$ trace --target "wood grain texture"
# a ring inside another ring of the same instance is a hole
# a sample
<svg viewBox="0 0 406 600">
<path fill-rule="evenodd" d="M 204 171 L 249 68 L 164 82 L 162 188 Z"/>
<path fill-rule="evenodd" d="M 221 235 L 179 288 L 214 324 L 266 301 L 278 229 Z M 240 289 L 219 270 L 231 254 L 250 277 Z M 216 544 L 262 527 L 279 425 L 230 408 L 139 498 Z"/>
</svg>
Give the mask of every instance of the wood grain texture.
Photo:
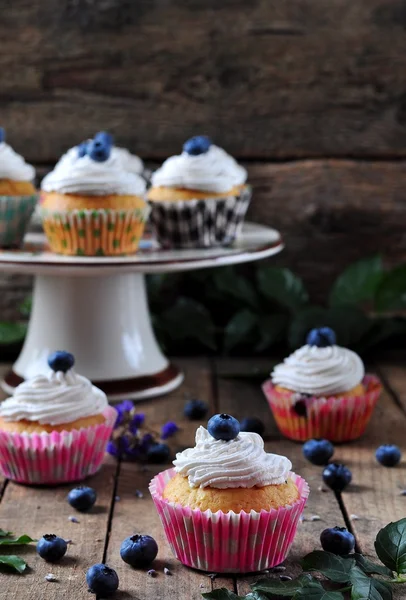
<svg viewBox="0 0 406 600">
<path fill-rule="evenodd" d="M 155 474 L 171 466 L 149 466 L 145 469 L 139 465 L 124 462 L 121 466 L 117 489 L 119 501 L 115 502 L 107 555 L 107 563 L 117 571 L 120 579 L 120 588 L 125 597 L 152 598 L 159 600 L 166 598 L 175 598 L 191 600 L 201 600 L 201 593 L 212 590 L 212 581 L 206 574 L 185 568 L 176 560 L 168 546 L 159 518 L 148 490 L 149 482 Z M 146 427 L 150 426 L 159 431 L 160 426 L 168 420 L 176 421 L 181 430 L 169 442 L 173 455 L 178 451 L 194 445 L 196 427 L 208 421 L 190 421 L 184 418 L 183 411 L 185 400 L 184 393 L 200 398 L 210 404 L 210 415 L 214 409 L 212 387 L 212 375 L 207 361 L 203 359 L 193 361 L 183 360 L 180 364 L 185 373 L 185 383 L 181 389 L 157 400 L 137 403 L 138 410 L 146 414 Z M 119 554 L 122 541 L 127 537 L 136 533 L 152 535 L 157 541 L 159 549 L 158 557 L 151 567 L 157 570 L 157 577 L 152 578 L 147 575 L 148 568 L 140 570 L 133 569 L 122 561 Z M 233 590 L 233 582 L 231 578 L 221 578 L 221 584 Z M 135 494 L 137 489 L 142 492 L 144 498 L 137 498 Z M 163 568 L 168 567 L 172 575 L 164 575 Z"/>
<path fill-rule="evenodd" d="M 162 158 L 178 150 L 186 137 L 200 131 L 210 134 L 236 156 L 256 158 L 275 158 L 314 156 L 406 156 L 406 39 L 404 34 L 406 11 L 402 0 L 331 0 L 328 5 L 322 0 L 280 2 L 276 0 L 223 0 L 171 0 L 108 0 L 96 3 L 88 0 L 34 1 L 18 0 L 8 7 L 0 25 L 2 48 L 0 59 L 0 100 L 2 123 L 8 128 L 10 141 L 32 161 L 52 162 L 67 147 L 103 127 L 114 131 L 121 143 L 144 156 Z"/>
<path fill-rule="evenodd" d="M 344 526 L 343 516 L 335 497 L 331 491 L 322 491 L 321 468 L 312 465 L 304 459 L 302 452 L 302 445 L 284 439 L 278 431 L 272 415 L 265 398 L 259 385 L 237 379 L 222 378 L 222 373 L 240 372 L 254 366 L 264 370 L 269 366 L 269 361 L 263 360 L 238 360 L 234 359 L 217 361 L 218 412 L 225 412 L 231 414 L 240 420 L 245 417 L 255 416 L 261 419 L 266 426 L 265 446 L 267 451 L 287 456 L 292 462 L 294 471 L 306 479 L 310 487 L 311 492 L 304 513 L 304 521 L 299 524 L 297 535 L 288 558 L 284 563 L 286 570 L 283 574 L 295 577 L 301 573 L 300 560 L 306 554 L 316 549 L 320 549 L 319 537 L 322 530 L 336 525 Z M 256 576 L 237 578 L 238 592 L 241 595 L 249 592 L 249 584 L 259 579 L 257 574 Z M 278 579 L 278 573 L 269 575 Z M 312 521 L 312 517 L 320 518 Z"/>
<path fill-rule="evenodd" d="M 35 544 L 18 550 L 18 554 L 24 558 L 30 567 L 24 577 L 0 572 L 0 597 L 9 600 L 19 600 L 23 598 L 35 600 L 51 600 L 63 597 L 87 600 L 89 596 L 85 578 L 86 571 L 92 564 L 101 562 L 108 528 L 109 509 L 112 499 L 116 467 L 115 463 L 107 461 L 100 472 L 86 482 L 97 490 L 98 496 L 97 505 L 88 513 L 78 513 L 66 502 L 66 494 L 75 485 L 67 485 L 55 487 L 28 487 L 9 482 L 0 505 L 0 527 L 18 534 L 26 533 L 37 539 L 47 533 L 53 533 L 72 541 L 64 558 L 57 564 L 48 564 L 36 554 Z M 53 573 L 57 578 L 58 582 L 47 582 L 44 578 L 48 573 Z M 77 517 L 79 523 L 73 523 L 68 520 L 70 515 Z"/>
</svg>

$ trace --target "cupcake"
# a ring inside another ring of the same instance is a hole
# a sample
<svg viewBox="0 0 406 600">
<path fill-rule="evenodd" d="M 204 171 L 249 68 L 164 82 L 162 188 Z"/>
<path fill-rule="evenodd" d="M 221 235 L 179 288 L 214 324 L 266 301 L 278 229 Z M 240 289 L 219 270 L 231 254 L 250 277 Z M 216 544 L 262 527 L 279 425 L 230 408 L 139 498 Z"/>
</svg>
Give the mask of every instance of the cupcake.
<svg viewBox="0 0 406 600">
<path fill-rule="evenodd" d="M 208 430 L 199 426 L 196 435 L 196 446 L 177 454 L 174 467 L 157 475 L 150 484 L 150 491 L 162 522 L 169 544 L 176 557 L 187 566 L 207 571 L 243 573 L 262 570 L 279 564 L 285 559 L 293 541 L 300 516 L 304 508 L 310 490 L 303 479 L 291 472 L 291 462 L 285 457 L 265 452 L 263 439 L 257 434 L 241 432 L 238 421 L 229 415 L 215 415 L 209 422 Z"/>
<path fill-rule="evenodd" d="M 103 461 L 105 450 L 115 423 L 117 413 L 115 409 L 109 406 L 104 392 L 92 385 L 89 380 L 74 371 L 74 357 L 66 352 L 56 352 L 49 357 L 48 363 L 51 369 L 44 375 L 38 375 L 19 385 L 15 390 L 14 395 L 0 404 L 0 471 L 3 476 L 21 483 L 32 484 L 51 484 L 80 480 L 98 471 Z"/>
<path fill-rule="evenodd" d="M 37 201 L 37 193 L 33 183 L 35 176 L 35 168 L 30 165 L 5 142 L 5 130 L 0 127 L 0 248 L 12 248 L 19 247 L 22 243 L 24 235 Z"/>
<path fill-rule="evenodd" d="M 374 375 L 366 375 L 362 360 L 355 352 L 336 345 L 336 334 L 327 326 L 309 332 L 306 345 L 300 348 L 273 369 L 271 379 L 264 383 L 263 389 L 280 430 L 284 435 L 293 440 L 302 441 L 313 438 L 321 438 L 336 442 L 342 442 L 356 439 L 362 435 L 369 421 L 381 391 L 381 384 Z"/>
<path fill-rule="evenodd" d="M 152 174 L 151 185 L 148 195 L 151 207 L 151 222 L 155 230 L 158 241 L 165 247 L 207 247 L 231 244 L 240 231 L 251 197 L 251 189 L 246 183 L 247 171 L 222 149 L 215 145 L 205 136 L 197 136 L 190 139 L 184 144 L 182 154 L 168 158 L 159 169 Z"/>
<path fill-rule="evenodd" d="M 141 176 L 129 172 L 124 169 L 111 143 L 111 137 L 107 134 L 99 134 L 97 138 L 81 144 L 74 152 L 73 148 L 65 154 L 52 172 L 43 179 L 39 212 L 41 216 L 45 233 L 52 251 L 60 254 L 85 256 L 111 256 L 135 253 L 143 233 L 149 210 L 144 198 L 146 186 L 145 181 Z"/>
</svg>

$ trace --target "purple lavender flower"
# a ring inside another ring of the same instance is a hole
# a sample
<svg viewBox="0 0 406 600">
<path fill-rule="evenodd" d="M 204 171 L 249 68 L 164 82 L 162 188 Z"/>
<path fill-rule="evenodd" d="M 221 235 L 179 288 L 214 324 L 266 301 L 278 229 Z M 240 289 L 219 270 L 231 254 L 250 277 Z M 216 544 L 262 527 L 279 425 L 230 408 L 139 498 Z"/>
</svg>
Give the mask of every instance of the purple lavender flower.
<svg viewBox="0 0 406 600">
<path fill-rule="evenodd" d="M 140 452 L 145 453 L 148 449 L 154 442 L 153 436 L 149 433 L 145 433 L 143 437 L 140 444 Z"/>
<path fill-rule="evenodd" d="M 161 440 L 165 440 L 174 435 L 179 429 L 175 422 L 169 421 L 162 426 L 161 431 Z"/>
<path fill-rule="evenodd" d="M 107 445 L 106 451 L 111 455 L 117 458 L 119 456 L 119 452 L 117 446 L 113 441 L 109 441 Z"/>
<path fill-rule="evenodd" d="M 115 406 L 119 411 L 126 412 L 130 412 L 134 407 L 134 403 L 130 400 L 125 400 Z"/>
<path fill-rule="evenodd" d="M 138 413 L 133 416 L 130 422 L 129 426 L 129 430 L 133 435 L 137 434 L 139 427 L 141 427 L 145 420 L 145 415 L 142 413 Z"/>
</svg>

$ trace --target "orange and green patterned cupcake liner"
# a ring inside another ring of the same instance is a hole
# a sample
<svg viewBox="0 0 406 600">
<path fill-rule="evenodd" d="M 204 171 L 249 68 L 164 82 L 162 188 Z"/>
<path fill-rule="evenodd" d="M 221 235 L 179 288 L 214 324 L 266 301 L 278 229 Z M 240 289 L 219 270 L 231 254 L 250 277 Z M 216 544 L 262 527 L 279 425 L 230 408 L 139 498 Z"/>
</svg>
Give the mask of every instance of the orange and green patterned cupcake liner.
<svg viewBox="0 0 406 600">
<path fill-rule="evenodd" d="M 95 210 L 90 209 L 63 211 L 53 211 L 46 209 L 40 209 L 43 227 L 52 251 L 59 254 L 81 256 L 112 256 L 130 254 L 134 254 L 137 250 L 145 228 L 150 209 L 146 204 L 145 207 L 128 210 L 100 209 Z"/>
<path fill-rule="evenodd" d="M 359 396 L 321 397 L 304 396 L 288 390 L 277 389 L 270 380 L 266 381 L 262 387 L 279 429 L 283 435 L 290 439 L 303 442 L 309 439 L 326 439 L 332 442 L 348 442 L 359 438 L 364 432 L 369 422 L 383 387 L 375 375 L 366 375 L 363 381 L 365 393 Z"/>
</svg>

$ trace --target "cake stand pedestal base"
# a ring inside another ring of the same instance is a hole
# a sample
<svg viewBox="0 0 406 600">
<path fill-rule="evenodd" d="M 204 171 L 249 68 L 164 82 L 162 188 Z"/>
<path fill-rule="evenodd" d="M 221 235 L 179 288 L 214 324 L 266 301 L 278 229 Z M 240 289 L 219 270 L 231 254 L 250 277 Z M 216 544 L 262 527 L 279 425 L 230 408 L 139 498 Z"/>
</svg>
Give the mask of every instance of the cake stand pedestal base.
<svg viewBox="0 0 406 600">
<path fill-rule="evenodd" d="M 101 276 L 66 276 L 61 272 L 61 276 L 47 275 L 37 275 L 35 279 L 32 311 L 26 339 L 21 353 L 12 370 L 5 376 L 2 386 L 9 394 L 23 380 L 47 371 L 47 358 L 54 350 L 67 350 L 75 356 L 75 370 L 87 377 L 98 387 L 104 390 L 111 400 L 148 398 L 169 392 L 179 386 L 183 380 L 183 375 L 160 351 L 152 329 L 146 295 L 144 275 L 140 273 L 123 273 Z"/>
</svg>

